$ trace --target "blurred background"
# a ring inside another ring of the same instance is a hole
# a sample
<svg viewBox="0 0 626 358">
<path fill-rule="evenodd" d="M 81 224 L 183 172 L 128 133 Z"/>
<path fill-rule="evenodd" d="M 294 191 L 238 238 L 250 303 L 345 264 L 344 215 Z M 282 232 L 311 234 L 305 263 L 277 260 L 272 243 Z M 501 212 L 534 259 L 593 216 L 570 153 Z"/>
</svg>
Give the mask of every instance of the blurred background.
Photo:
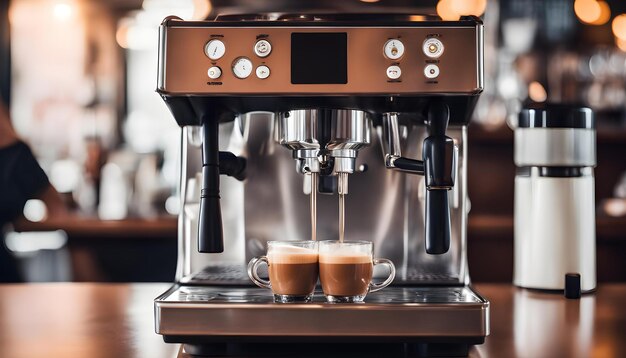
<svg viewBox="0 0 626 358">
<path fill-rule="evenodd" d="M 176 215 L 180 209 L 177 194 L 179 129 L 156 91 L 157 35 L 159 22 L 167 15 L 176 15 L 184 19 L 210 19 L 225 13 L 290 12 L 396 12 L 437 14 L 451 21 L 462 15 L 481 16 L 485 23 L 485 88 L 469 131 L 469 190 L 471 209 L 468 230 L 470 273 L 474 281 L 510 282 L 512 278 L 513 243 L 513 195 L 515 168 L 513 161 L 513 135 L 518 111 L 525 103 L 550 101 L 586 104 L 596 110 L 598 127 L 598 165 L 596 172 L 598 281 L 626 281 L 626 150 L 626 1 L 619 0 L 352 0 L 337 1 L 317 0 L 12 0 L 0 2 L 0 92 L 3 102 L 9 104 L 12 122 L 20 137 L 25 140 L 72 212 L 71 219 L 55 220 L 47 218 L 46 206 L 34 199 L 25 205 L 22 219 L 4 228 L 4 244 L 17 259 L 26 281 L 173 281 L 176 262 Z"/>
</svg>

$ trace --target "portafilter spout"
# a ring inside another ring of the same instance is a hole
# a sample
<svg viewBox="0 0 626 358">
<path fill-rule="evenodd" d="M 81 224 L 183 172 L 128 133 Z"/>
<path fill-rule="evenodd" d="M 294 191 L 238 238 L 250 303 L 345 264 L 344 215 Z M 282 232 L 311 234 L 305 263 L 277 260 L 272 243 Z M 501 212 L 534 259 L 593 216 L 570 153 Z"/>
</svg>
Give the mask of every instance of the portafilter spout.
<svg viewBox="0 0 626 358">
<path fill-rule="evenodd" d="M 279 143 L 287 148 L 292 150 L 297 165 L 296 170 L 300 173 L 304 174 L 311 173 L 319 173 L 320 169 L 320 163 L 318 159 L 320 148 L 320 143 L 318 139 L 319 126 L 319 122 L 322 116 L 321 110 L 295 110 L 293 111 L 279 113 L 276 115 L 277 121 L 277 126 L 276 139 Z"/>
<path fill-rule="evenodd" d="M 338 188 L 339 195 L 347 194 L 348 190 L 347 181 L 347 174 L 353 174 L 356 170 L 356 161 L 358 150 L 370 144 L 371 138 L 371 121 L 365 112 L 356 110 L 330 110 L 328 123 L 329 129 L 328 141 L 325 146 L 325 153 L 332 164 L 331 173 L 337 175 L 339 179 Z"/>
</svg>

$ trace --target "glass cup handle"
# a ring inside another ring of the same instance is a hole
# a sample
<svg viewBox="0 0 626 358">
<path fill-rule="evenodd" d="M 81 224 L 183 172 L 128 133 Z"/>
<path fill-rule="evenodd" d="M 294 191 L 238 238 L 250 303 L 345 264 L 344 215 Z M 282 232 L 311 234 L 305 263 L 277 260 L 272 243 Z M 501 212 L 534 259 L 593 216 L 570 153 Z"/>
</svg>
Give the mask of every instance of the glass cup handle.
<svg viewBox="0 0 626 358">
<path fill-rule="evenodd" d="M 370 292 L 375 292 L 380 290 L 386 287 L 391 284 L 395 277 L 396 271 L 394 264 L 390 260 L 386 259 L 374 259 L 373 262 L 374 266 L 381 264 L 386 265 L 389 269 L 390 273 L 387 279 L 381 283 L 377 283 L 371 282 L 370 285 Z"/>
<path fill-rule="evenodd" d="M 260 257 L 256 257 L 251 260 L 248 265 L 247 272 L 250 279 L 258 286 L 264 288 L 271 289 L 270 281 L 260 278 L 257 271 L 260 264 L 263 263 L 269 265 L 268 259 L 265 255 Z"/>
</svg>

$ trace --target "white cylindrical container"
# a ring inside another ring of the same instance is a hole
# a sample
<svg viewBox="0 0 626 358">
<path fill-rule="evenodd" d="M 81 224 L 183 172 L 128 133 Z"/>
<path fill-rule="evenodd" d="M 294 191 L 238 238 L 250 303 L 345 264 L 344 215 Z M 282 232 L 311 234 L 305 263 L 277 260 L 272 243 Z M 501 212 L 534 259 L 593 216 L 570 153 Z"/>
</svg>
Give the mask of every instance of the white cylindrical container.
<svg viewBox="0 0 626 358">
<path fill-rule="evenodd" d="M 538 105 L 522 110 L 519 119 L 519 126 L 515 132 L 515 161 L 518 171 L 515 181 L 515 243 L 514 284 L 521 287 L 550 290 L 565 290 L 565 274 L 572 273 L 580 275 L 580 290 L 585 293 L 596 288 L 595 208 L 593 168 L 596 164 L 595 132 L 593 114 L 589 108 L 553 105 Z"/>
</svg>

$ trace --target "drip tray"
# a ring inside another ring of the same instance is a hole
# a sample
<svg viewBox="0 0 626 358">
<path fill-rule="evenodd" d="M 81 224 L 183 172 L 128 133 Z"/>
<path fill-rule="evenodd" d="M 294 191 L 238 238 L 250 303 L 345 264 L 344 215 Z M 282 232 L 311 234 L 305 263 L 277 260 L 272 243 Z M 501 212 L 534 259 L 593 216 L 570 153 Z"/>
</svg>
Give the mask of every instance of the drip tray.
<svg viewBox="0 0 626 358">
<path fill-rule="evenodd" d="M 186 286 L 176 285 L 155 300 L 156 332 L 165 336 L 252 337 L 370 337 L 374 338 L 479 337 L 488 335 L 488 317 L 489 303 L 469 287 L 390 287 L 378 292 L 369 294 L 364 303 L 333 304 L 326 302 L 321 292 L 317 291 L 311 303 L 274 303 L 271 291 L 258 288 L 228 288 L 211 286 Z"/>
</svg>

